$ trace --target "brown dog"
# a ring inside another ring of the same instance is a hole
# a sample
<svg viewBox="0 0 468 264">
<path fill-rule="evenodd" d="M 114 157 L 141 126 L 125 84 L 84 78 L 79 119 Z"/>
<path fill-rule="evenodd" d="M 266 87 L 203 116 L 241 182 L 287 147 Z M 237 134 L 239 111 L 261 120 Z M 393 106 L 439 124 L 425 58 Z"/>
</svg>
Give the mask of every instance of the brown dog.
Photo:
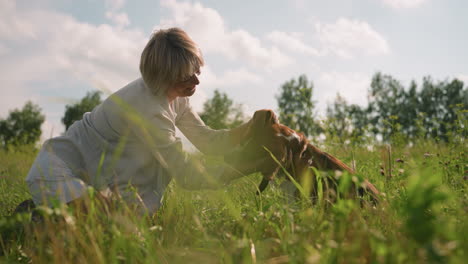
<svg viewBox="0 0 468 264">
<path fill-rule="evenodd" d="M 226 156 L 225 159 L 227 163 L 237 164 L 254 160 L 258 160 L 268 155 L 273 155 L 277 160 L 276 162 L 272 157 L 270 163 L 256 170 L 263 174 L 263 179 L 259 186 L 259 192 L 263 191 L 281 168 L 277 161 L 286 169 L 288 173 L 299 183 L 304 182 L 304 177 L 312 177 L 308 180 L 312 185 L 310 189 L 312 198 L 317 198 L 317 182 L 314 171 L 312 167 L 320 171 L 346 171 L 351 174 L 355 174 L 353 170 L 345 164 L 336 158 L 312 145 L 302 133 L 299 133 L 279 123 L 278 118 L 272 110 L 258 110 L 254 115 L 250 123 L 249 133 L 251 140 L 245 145 L 241 156 Z M 366 192 L 370 194 L 373 199 L 378 200 L 379 191 L 369 182 L 366 180 L 358 186 L 354 184 L 354 188 L 360 196 Z M 336 194 L 337 185 L 336 180 L 331 178 L 325 178 L 325 189 L 333 189 Z"/>
</svg>

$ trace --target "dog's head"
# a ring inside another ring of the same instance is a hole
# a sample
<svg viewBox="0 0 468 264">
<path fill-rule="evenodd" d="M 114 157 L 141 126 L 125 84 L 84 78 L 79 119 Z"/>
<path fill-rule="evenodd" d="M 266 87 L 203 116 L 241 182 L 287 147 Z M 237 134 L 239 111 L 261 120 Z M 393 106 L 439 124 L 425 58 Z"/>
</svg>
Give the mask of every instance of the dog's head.
<svg viewBox="0 0 468 264">
<path fill-rule="evenodd" d="M 232 157 L 239 163 L 248 162 L 261 159 L 272 154 L 276 160 L 272 158 L 260 168 L 257 171 L 262 173 L 264 177 L 259 187 L 259 191 L 263 191 L 278 172 L 282 166 L 296 181 L 301 182 L 304 175 L 313 176 L 314 172 L 313 168 L 322 171 L 346 171 L 353 175 L 354 170 L 338 159 L 311 144 L 304 135 L 284 125 L 280 124 L 276 115 L 272 110 L 258 110 L 250 121 L 249 132 L 248 131 L 250 140 L 246 144 L 241 156 Z"/>
<path fill-rule="evenodd" d="M 266 155 L 272 155 L 271 162 L 266 164 L 260 171 L 264 177 L 259 188 L 262 191 L 274 177 L 279 170 L 281 166 L 285 168 L 290 175 L 299 175 L 312 164 L 312 155 L 307 147 L 309 143 L 306 137 L 301 133 L 297 132 L 290 128 L 279 123 L 277 116 L 272 110 L 259 110 L 254 115 L 251 121 L 249 134 L 251 139 L 247 146 L 246 157 L 253 159 L 257 159 Z"/>
<path fill-rule="evenodd" d="M 351 168 L 333 156 L 327 153 L 322 151 L 310 143 L 306 137 L 301 133 L 279 123 L 277 116 L 272 110 L 259 110 L 253 115 L 251 128 L 252 138 L 250 145 L 252 152 L 256 155 L 265 155 L 265 147 L 281 164 L 274 162 L 271 163 L 271 170 L 265 168 L 267 172 L 262 172 L 264 177 L 259 187 L 261 192 L 266 187 L 269 181 L 273 179 L 275 175 L 279 170 L 282 165 L 287 171 L 296 181 L 300 182 L 303 175 L 309 174 L 313 173 L 312 166 L 318 170 L 327 170 L 332 171 L 336 170 L 343 171 L 354 172 Z"/>
</svg>

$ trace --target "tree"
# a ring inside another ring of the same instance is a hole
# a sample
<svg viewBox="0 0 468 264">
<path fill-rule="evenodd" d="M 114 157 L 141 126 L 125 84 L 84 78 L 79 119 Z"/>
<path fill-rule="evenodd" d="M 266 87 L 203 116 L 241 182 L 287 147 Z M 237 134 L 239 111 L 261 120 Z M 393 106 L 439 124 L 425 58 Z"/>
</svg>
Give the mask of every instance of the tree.
<svg viewBox="0 0 468 264">
<path fill-rule="evenodd" d="M 205 124 L 214 129 L 218 129 L 233 128 L 238 126 L 244 122 L 244 114 L 242 110 L 241 105 L 233 105 L 233 101 L 228 97 L 226 93 L 222 93 L 215 89 L 213 97 L 205 102 L 203 108 L 203 112 L 199 113 L 200 117 L 205 123 Z"/>
<path fill-rule="evenodd" d="M 437 138 L 444 141 L 449 141 L 448 135 L 459 118 L 457 109 L 462 108 L 461 115 L 468 105 L 468 92 L 464 87 L 464 83 L 458 80 L 435 82 L 429 77 L 423 78 L 423 83 L 419 92 L 417 88 L 417 84 L 413 81 L 407 90 L 397 81 L 389 75 L 384 75 L 377 73 L 373 78 L 370 92 L 372 97 L 369 107 L 372 113 L 371 122 L 377 134 L 381 134 L 384 140 L 388 140 L 394 132 L 394 128 L 398 126 L 400 131 L 410 142 L 412 138 L 422 135 L 428 138 Z"/>
<path fill-rule="evenodd" d="M 371 83 L 370 92 L 370 101 L 368 106 L 370 117 L 370 122 L 373 128 L 373 132 L 382 136 L 384 140 L 388 140 L 395 131 L 395 127 L 392 120 L 402 121 L 400 118 L 407 114 L 402 112 L 406 101 L 406 94 L 404 88 L 401 83 L 389 75 L 385 75 L 378 73 L 374 75 Z M 406 125 L 405 123 L 400 125 Z"/>
<path fill-rule="evenodd" d="M 100 97 L 102 92 L 96 91 L 93 92 L 88 92 L 84 98 L 83 98 L 77 103 L 70 105 L 66 105 L 65 113 L 61 121 L 65 126 L 67 131 L 74 122 L 82 119 L 84 113 L 92 111 L 94 108 L 102 102 Z"/>
<path fill-rule="evenodd" d="M 398 80 L 391 76 L 377 73 L 373 76 L 369 92 L 369 102 L 367 107 L 362 108 L 356 105 L 348 106 L 342 99 L 338 98 L 332 107 L 328 105 L 327 112 L 328 120 L 334 121 L 332 129 L 339 131 L 345 131 L 345 120 L 349 118 L 353 139 L 366 135 L 367 127 L 374 136 L 380 136 L 383 141 L 397 140 L 402 143 L 414 141 L 417 137 L 430 138 L 435 138 L 445 141 L 449 141 L 450 135 L 456 133 L 462 138 L 467 129 L 462 120 L 466 120 L 468 101 L 468 91 L 462 82 L 458 80 L 435 82 L 428 76 L 423 79 L 422 86 L 419 90 L 416 82 L 412 81 L 407 90 Z M 454 131 L 456 128 L 462 132 Z"/>
<path fill-rule="evenodd" d="M 437 138 L 447 141 L 448 139 L 448 134 L 451 130 L 452 125 L 458 120 L 458 115 L 455 109 L 460 105 L 466 116 L 466 112 L 468 105 L 468 90 L 464 88 L 464 83 L 456 79 L 455 79 L 450 82 L 444 81 L 445 82 L 434 83 L 430 77 L 424 77 L 423 82 L 422 89 L 420 93 L 420 106 L 418 110 L 424 114 L 423 125 L 426 131 L 426 136 Z"/>
<path fill-rule="evenodd" d="M 404 98 L 403 102 L 400 106 L 400 114 L 398 118 L 398 122 L 402 125 L 401 131 L 407 138 L 410 141 L 419 136 L 421 128 L 418 124 L 417 120 L 419 119 L 420 113 L 421 98 L 417 90 L 417 86 L 416 82 L 412 81 L 408 90 L 408 91 L 405 90 Z"/>
<path fill-rule="evenodd" d="M 3 148 L 7 147 L 11 145 L 15 146 L 22 145 L 33 144 L 39 140 L 41 135 L 41 126 L 45 119 L 44 115 L 41 114 L 41 110 L 38 105 L 33 104 L 32 102 L 28 101 L 21 110 L 16 109 L 10 112 L 8 118 L 4 120 L 0 120 L 0 143 Z"/>
<path fill-rule="evenodd" d="M 344 143 L 345 140 L 350 138 L 351 134 L 351 117 L 349 111 L 349 106 L 345 99 L 338 93 L 333 105 L 327 105 L 325 126 L 326 134 L 337 138 L 340 143 Z"/>
<path fill-rule="evenodd" d="M 320 126 L 315 122 L 314 115 L 315 102 L 312 101 L 313 87 L 313 82 L 309 83 L 305 75 L 301 75 L 297 80 L 292 79 L 281 86 L 281 91 L 280 95 L 276 97 L 277 99 L 279 110 L 279 118 L 282 123 L 287 126 L 303 133 L 307 136 L 310 136 L 320 132 Z"/>
<path fill-rule="evenodd" d="M 339 93 L 332 105 L 327 105 L 324 132 L 327 137 L 337 137 L 338 142 L 343 143 L 350 138 L 352 144 L 359 144 L 365 142 L 369 134 L 368 129 L 370 124 L 369 117 L 369 109 L 355 104 L 349 104 Z"/>
</svg>

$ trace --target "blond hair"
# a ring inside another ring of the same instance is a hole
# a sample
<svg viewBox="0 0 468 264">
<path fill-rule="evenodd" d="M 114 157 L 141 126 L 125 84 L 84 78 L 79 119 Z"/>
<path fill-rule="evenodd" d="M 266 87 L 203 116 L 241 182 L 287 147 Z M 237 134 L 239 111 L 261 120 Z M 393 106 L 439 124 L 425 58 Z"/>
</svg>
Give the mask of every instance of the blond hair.
<svg viewBox="0 0 468 264">
<path fill-rule="evenodd" d="M 204 61 L 200 50 L 195 43 L 186 32 L 179 28 L 171 28 L 167 29 L 162 29 L 157 31 L 152 34 L 151 38 L 144 49 L 141 55 L 140 66 L 140 71 L 145 84 L 151 89 L 154 94 L 165 92 L 169 86 L 174 84 L 179 81 L 185 80 L 194 74 L 200 72 L 200 67 L 204 65 Z"/>
</svg>

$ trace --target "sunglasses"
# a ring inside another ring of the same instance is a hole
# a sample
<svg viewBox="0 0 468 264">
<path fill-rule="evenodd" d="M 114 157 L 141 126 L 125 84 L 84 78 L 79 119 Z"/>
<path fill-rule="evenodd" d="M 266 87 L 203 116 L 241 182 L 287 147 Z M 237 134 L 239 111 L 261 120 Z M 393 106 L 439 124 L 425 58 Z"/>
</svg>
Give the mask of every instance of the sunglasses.
<svg viewBox="0 0 468 264">
<path fill-rule="evenodd" d="M 179 83 L 195 83 L 199 82 L 198 77 L 200 74 L 200 72 L 197 72 L 188 77 L 180 81 L 177 82 Z"/>
</svg>

